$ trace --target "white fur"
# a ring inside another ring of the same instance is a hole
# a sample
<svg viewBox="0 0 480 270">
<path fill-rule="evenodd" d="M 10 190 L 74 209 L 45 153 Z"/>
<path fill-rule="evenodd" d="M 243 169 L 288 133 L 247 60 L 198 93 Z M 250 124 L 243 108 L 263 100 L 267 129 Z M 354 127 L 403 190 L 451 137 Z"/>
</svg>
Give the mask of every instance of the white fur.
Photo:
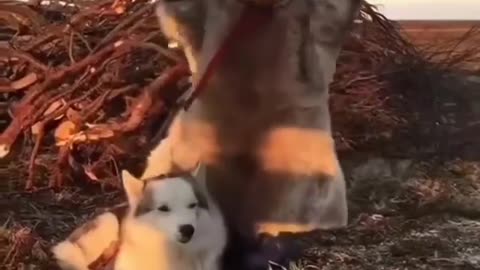
<svg viewBox="0 0 480 270">
<path fill-rule="evenodd" d="M 138 269 L 145 269 L 149 265 L 158 265 L 152 269 L 185 269 L 214 270 L 219 269 L 219 263 L 226 244 L 226 231 L 220 211 L 208 193 L 204 193 L 207 198 L 209 208 L 191 207 L 192 203 L 198 203 L 191 184 L 179 177 L 149 182 L 145 188 L 141 187 L 143 183 L 125 171 L 123 173 L 124 184 L 130 204 L 140 206 L 141 200 L 146 198 L 140 196 L 149 196 L 148 201 L 149 210 L 137 217 L 130 213 L 131 218 L 123 228 L 124 236 L 128 241 L 124 241 L 114 269 L 127 270 L 134 266 Z M 183 225 L 192 225 L 195 229 L 193 236 L 189 242 L 185 243 L 179 242 L 180 237 L 179 228 Z M 201 192 L 206 192 L 204 177 L 201 177 Z M 169 212 L 162 212 L 156 208 L 168 206 Z M 163 254 L 155 258 L 151 258 L 152 250 L 157 250 L 152 254 Z M 148 264 L 143 257 L 152 259 Z M 142 188 L 144 193 L 139 192 Z"/>
<path fill-rule="evenodd" d="M 192 189 L 187 182 L 180 178 L 172 178 L 151 183 L 147 187 L 147 189 L 151 189 L 152 195 L 152 210 L 136 218 L 138 222 L 147 224 L 159 231 L 163 232 L 167 236 L 170 241 L 175 242 L 180 238 L 179 227 L 183 225 L 190 225 L 196 228 L 199 214 L 201 211 L 197 206 L 190 209 L 189 205 L 198 204 L 198 202 Z M 171 210 L 168 212 L 161 212 L 155 208 L 162 206 L 162 205 L 166 206 Z"/>
<path fill-rule="evenodd" d="M 112 213 L 105 213 L 94 220 L 95 226 L 87 230 L 74 241 L 66 240 L 56 245 L 52 249 L 60 267 L 65 270 L 88 270 L 88 265 L 97 259 L 109 246 L 113 241 L 120 240 L 119 252 L 114 262 L 114 270 L 152 269 L 161 270 L 214 270 L 219 269 L 219 265 L 226 243 L 226 231 L 222 216 L 215 203 L 206 192 L 204 178 L 198 183 L 208 202 L 208 209 L 198 207 L 198 201 L 191 183 L 180 177 L 149 181 L 144 181 L 137 179 L 127 172 L 122 171 L 123 185 L 126 192 L 129 205 L 129 211 L 126 217 L 120 223 Z M 196 231 L 187 243 L 178 230 L 183 225 L 192 225 Z M 162 206 L 168 206 L 169 211 L 160 211 Z"/>
<path fill-rule="evenodd" d="M 167 239 L 165 234 L 160 232 L 150 225 L 133 218 L 127 218 L 122 225 L 122 241 L 119 252 L 114 264 L 114 270 L 121 270 L 148 269 L 157 270 L 172 270 L 176 269 L 183 270 L 192 270 L 193 263 L 180 256 L 175 246 L 171 244 L 172 242 Z"/>
<path fill-rule="evenodd" d="M 119 230 L 119 222 L 117 218 L 114 214 L 107 212 L 97 217 L 89 223 L 85 224 L 77 229 L 77 232 L 71 233 L 82 233 L 80 237 L 74 240 L 70 239 L 65 240 L 52 247 L 52 252 L 60 267 L 65 270 L 88 270 L 88 265 L 94 261 L 114 242 L 118 240 Z M 91 230 L 86 230 L 82 232 L 85 228 L 85 226 L 92 226 Z"/>
</svg>

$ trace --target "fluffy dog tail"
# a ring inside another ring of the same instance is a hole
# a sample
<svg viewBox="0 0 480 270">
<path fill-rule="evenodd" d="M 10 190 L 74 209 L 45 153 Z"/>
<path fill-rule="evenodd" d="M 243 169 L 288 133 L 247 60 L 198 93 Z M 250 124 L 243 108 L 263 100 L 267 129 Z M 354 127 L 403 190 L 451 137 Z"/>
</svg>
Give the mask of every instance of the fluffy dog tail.
<svg viewBox="0 0 480 270">
<path fill-rule="evenodd" d="M 88 266 L 89 264 L 81 248 L 68 240 L 65 240 L 56 245 L 52 248 L 52 252 L 57 262 L 61 269 L 68 270 L 89 270 Z"/>
<path fill-rule="evenodd" d="M 116 215 L 110 212 L 107 212 L 86 223 L 79 227 L 65 240 L 52 247 L 51 250 L 59 266 L 64 270 L 89 270 L 88 266 L 97 259 L 110 247 L 113 242 L 118 241 L 119 235 L 119 220 Z"/>
</svg>

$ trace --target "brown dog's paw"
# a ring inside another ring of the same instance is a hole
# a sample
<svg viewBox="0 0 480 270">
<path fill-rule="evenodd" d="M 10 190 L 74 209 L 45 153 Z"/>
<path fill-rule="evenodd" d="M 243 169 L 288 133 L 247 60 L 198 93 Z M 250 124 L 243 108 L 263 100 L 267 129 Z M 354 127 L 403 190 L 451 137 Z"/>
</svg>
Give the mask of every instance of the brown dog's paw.
<svg viewBox="0 0 480 270">
<path fill-rule="evenodd" d="M 291 234 L 278 236 L 276 237 L 267 234 L 259 235 L 257 251 L 250 254 L 247 258 L 247 269 L 252 270 L 281 269 L 283 267 L 288 268 L 289 262 L 300 258 L 304 250 L 291 236 Z"/>
<path fill-rule="evenodd" d="M 290 223 L 263 222 L 257 225 L 257 229 L 256 230 L 259 235 L 263 235 L 264 234 L 272 236 L 278 236 L 282 233 L 298 233 L 309 232 L 316 229 L 316 227 L 312 225 L 308 224 Z"/>
</svg>

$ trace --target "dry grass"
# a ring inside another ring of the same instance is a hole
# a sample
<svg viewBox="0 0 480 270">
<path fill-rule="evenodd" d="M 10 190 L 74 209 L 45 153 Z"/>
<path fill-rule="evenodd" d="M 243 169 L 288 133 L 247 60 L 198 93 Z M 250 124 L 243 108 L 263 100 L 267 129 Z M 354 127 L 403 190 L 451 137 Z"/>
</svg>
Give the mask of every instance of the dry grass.
<svg viewBox="0 0 480 270">
<path fill-rule="evenodd" d="M 457 160 L 440 164 L 416 162 L 412 160 L 361 158 L 362 161 L 347 159 L 342 161 L 348 179 L 351 223 L 345 230 L 318 232 L 296 236 L 296 241 L 306 249 L 304 257 L 291 265 L 290 269 L 349 269 L 480 269 L 478 238 L 480 234 L 480 163 Z M 33 194 L 18 192 L 4 193 L 0 200 L 0 208 L 4 209 L 0 214 L 0 251 L 3 269 L 56 269 L 50 258 L 49 247 L 72 231 L 74 227 L 102 211 L 107 207 L 124 201 L 122 195 L 116 191 L 102 190 L 98 187 L 83 188 L 71 187 L 56 193 L 47 189 Z M 10 170 L 10 177 L 16 177 L 21 171 Z"/>
<path fill-rule="evenodd" d="M 404 30 L 403 32 L 406 38 L 426 53 L 432 53 L 433 60 L 440 61 L 446 58 L 451 58 L 453 54 L 461 54 L 473 49 L 475 47 L 480 43 L 480 35 L 476 34 L 470 35 L 470 38 L 466 39 L 464 37 L 476 27 L 480 27 L 480 21 L 466 21 L 454 22 L 450 21 L 426 22 L 420 22 L 411 21 L 401 23 Z M 476 70 L 480 70 L 480 50 L 476 50 L 477 57 L 472 57 L 473 59 L 463 64 L 468 66 L 469 69 Z M 474 31 L 478 33 L 478 29 Z M 458 41 L 465 40 L 462 42 Z"/>
<path fill-rule="evenodd" d="M 480 26 L 480 22 L 470 21 L 462 21 L 458 22 L 452 21 L 405 21 L 400 23 L 403 28 L 405 33 L 410 40 L 416 44 L 420 45 L 428 43 L 441 43 L 449 41 L 453 39 L 457 39 L 467 32 L 473 27 Z M 478 38 L 470 41 L 472 43 L 478 41 Z"/>
</svg>

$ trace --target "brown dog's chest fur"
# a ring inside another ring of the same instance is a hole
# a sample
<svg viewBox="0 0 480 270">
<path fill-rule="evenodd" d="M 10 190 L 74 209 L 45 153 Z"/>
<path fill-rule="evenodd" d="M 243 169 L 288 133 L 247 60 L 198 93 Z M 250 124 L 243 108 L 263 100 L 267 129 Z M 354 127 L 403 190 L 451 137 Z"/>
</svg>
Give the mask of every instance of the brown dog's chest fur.
<svg viewBox="0 0 480 270">
<path fill-rule="evenodd" d="M 312 68 L 306 66 L 303 46 L 307 46 L 297 37 L 303 30 L 298 20 L 289 21 L 284 18 L 274 18 L 265 25 L 259 25 L 231 47 L 229 53 L 217 67 L 213 76 L 210 80 L 206 90 L 185 114 L 183 128 L 185 137 L 190 141 L 199 140 L 198 144 L 209 144 L 211 149 L 218 149 L 220 156 L 256 155 L 259 145 L 269 131 L 282 126 L 292 126 L 300 128 L 319 128 L 328 130 L 330 126 L 326 98 L 327 86 L 322 79 L 320 84 L 314 84 L 306 79 L 305 70 Z M 316 78 L 320 78 L 325 75 L 319 72 Z"/>
</svg>

